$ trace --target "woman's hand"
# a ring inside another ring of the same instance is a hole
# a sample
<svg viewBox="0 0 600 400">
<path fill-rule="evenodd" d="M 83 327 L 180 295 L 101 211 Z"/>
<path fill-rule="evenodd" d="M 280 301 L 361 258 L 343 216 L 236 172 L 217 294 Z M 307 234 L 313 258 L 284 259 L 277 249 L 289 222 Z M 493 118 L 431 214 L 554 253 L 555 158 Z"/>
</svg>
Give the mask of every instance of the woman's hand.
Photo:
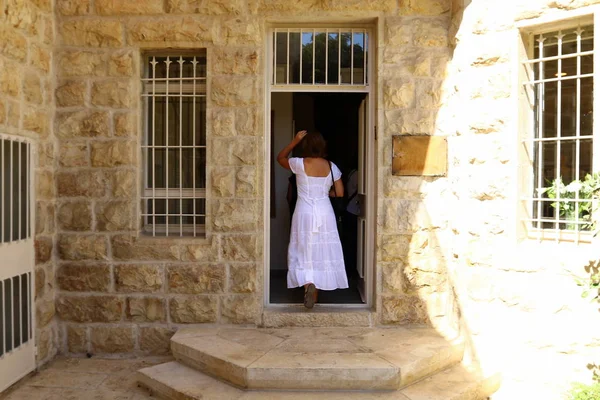
<svg viewBox="0 0 600 400">
<path fill-rule="evenodd" d="M 294 138 L 293 141 L 297 144 L 301 142 L 303 138 L 307 135 L 307 131 L 305 130 L 304 130 L 297 132 L 297 133 Z"/>
</svg>

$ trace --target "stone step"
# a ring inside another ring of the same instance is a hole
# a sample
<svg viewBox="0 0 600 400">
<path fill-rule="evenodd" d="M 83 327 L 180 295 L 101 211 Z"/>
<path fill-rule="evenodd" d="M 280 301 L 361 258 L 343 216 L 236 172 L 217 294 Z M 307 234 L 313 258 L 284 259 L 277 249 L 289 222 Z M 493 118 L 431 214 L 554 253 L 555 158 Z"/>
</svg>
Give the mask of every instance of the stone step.
<svg viewBox="0 0 600 400">
<path fill-rule="evenodd" d="M 383 400 L 485 400 L 499 388 L 499 378 L 495 376 L 484 379 L 468 371 L 462 365 L 457 365 L 399 391 L 385 392 L 350 391 L 346 392 L 306 391 L 249 391 L 238 389 L 175 361 L 143 369 L 138 372 L 138 382 L 159 398 L 170 400 L 310 400 L 321 398 L 331 400 L 366 400 L 370 399 Z"/>
<path fill-rule="evenodd" d="M 267 308 L 262 315 L 261 326 L 265 328 L 304 327 L 373 327 L 374 313 L 368 310 L 344 309 L 334 309 L 327 307 L 316 306 L 309 313 L 303 305 L 282 308 L 278 307 Z"/>
<path fill-rule="evenodd" d="M 460 339 L 444 337 L 432 328 L 402 328 L 386 329 L 364 328 L 283 328 L 279 329 L 223 328 L 183 328 L 171 338 L 171 349 L 174 357 L 181 363 L 229 383 L 237 387 L 258 390 L 397 390 L 460 362 L 462 358 L 464 347 Z"/>
</svg>

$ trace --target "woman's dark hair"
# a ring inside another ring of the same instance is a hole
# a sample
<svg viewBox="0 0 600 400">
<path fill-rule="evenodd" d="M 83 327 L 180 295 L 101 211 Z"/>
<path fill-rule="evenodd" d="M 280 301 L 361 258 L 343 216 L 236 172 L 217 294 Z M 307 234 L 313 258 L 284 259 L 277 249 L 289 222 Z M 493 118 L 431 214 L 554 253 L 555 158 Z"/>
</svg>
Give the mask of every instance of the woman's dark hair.
<svg viewBox="0 0 600 400">
<path fill-rule="evenodd" d="M 304 158 L 309 157 L 322 158 L 326 158 L 327 154 L 327 145 L 325 140 L 319 132 L 315 131 L 311 131 L 304 137 L 301 143 L 300 156 Z"/>
</svg>

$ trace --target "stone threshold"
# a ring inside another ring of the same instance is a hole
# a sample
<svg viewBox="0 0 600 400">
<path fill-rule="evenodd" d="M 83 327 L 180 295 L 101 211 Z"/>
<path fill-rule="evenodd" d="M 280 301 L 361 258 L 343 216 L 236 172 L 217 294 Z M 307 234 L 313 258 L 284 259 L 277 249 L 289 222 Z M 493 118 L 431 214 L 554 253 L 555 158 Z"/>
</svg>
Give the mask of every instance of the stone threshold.
<svg viewBox="0 0 600 400">
<path fill-rule="evenodd" d="M 315 306 L 313 310 L 308 310 L 302 305 L 287 305 L 283 306 L 269 306 L 264 309 L 261 317 L 260 326 L 264 328 L 303 327 L 373 327 L 375 323 L 376 315 L 372 310 L 366 308 L 350 307 L 340 307 L 330 306 L 322 307 Z"/>
</svg>

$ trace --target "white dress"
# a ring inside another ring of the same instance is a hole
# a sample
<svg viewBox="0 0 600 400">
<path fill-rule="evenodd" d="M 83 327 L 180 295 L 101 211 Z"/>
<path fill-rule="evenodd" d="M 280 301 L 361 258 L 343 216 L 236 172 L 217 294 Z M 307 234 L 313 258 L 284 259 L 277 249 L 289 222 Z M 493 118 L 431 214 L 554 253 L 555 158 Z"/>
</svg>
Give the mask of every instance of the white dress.
<svg viewBox="0 0 600 400">
<path fill-rule="evenodd" d="M 289 163 L 292 171 L 296 176 L 298 197 L 292 220 L 288 253 L 288 273 L 287 278 L 288 288 L 298 287 L 308 283 L 313 283 L 317 289 L 326 290 L 332 290 L 340 288 L 348 288 L 348 283 L 345 268 L 342 248 L 337 229 L 335 216 L 329 197 L 329 192 L 333 184 L 331 173 L 325 177 L 315 177 L 307 176 L 304 169 L 304 160 L 300 158 L 290 158 Z M 337 181 L 341 178 L 341 172 L 336 165 L 332 163 L 333 178 Z"/>
</svg>

